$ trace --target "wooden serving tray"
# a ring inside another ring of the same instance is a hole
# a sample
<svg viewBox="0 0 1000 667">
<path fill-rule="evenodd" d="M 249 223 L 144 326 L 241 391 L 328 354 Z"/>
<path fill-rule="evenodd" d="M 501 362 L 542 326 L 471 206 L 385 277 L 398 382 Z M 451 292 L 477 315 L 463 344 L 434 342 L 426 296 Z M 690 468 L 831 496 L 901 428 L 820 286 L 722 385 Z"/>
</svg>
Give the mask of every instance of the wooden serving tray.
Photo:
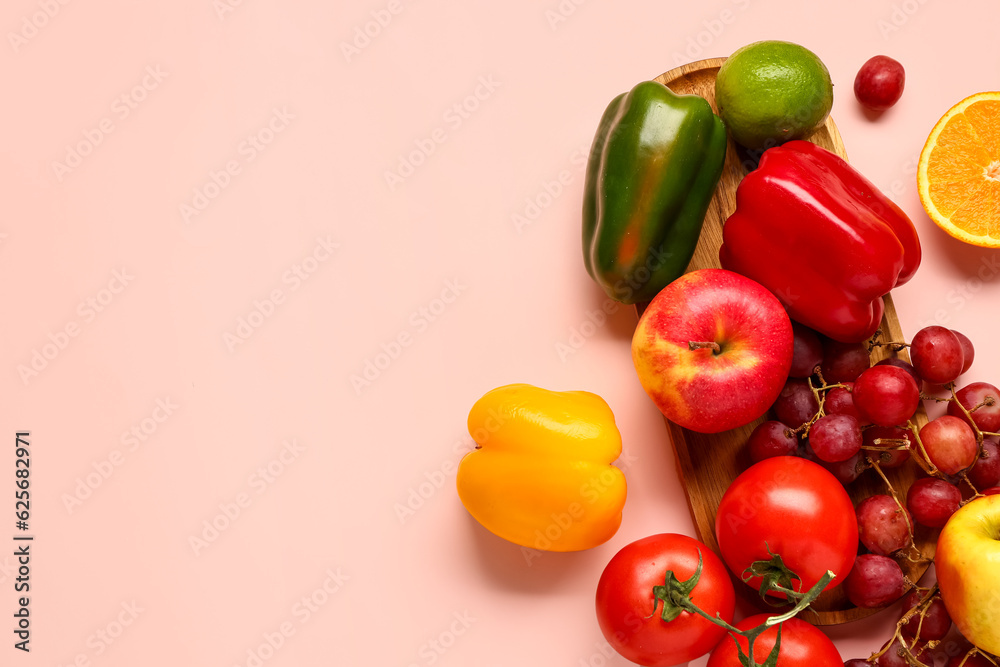
<svg viewBox="0 0 1000 667">
<path fill-rule="evenodd" d="M 744 427 L 717 434 L 702 434 L 687 430 L 667 420 L 679 471 L 695 526 L 702 541 L 718 553 L 714 525 L 716 511 L 723 494 L 736 476 L 752 464 L 744 448 L 749 435 L 766 416 Z M 722 231 L 724 222 L 735 209 L 736 187 L 753 163 L 751 157 L 730 138 L 723 173 L 708 210 L 698 244 L 687 271 L 720 267 L 718 252 L 723 240 Z M 724 58 L 697 61 L 669 71 L 654 79 L 680 94 L 697 94 L 708 100 L 715 110 L 714 88 L 716 76 Z M 824 593 L 801 617 L 817 625 L 832 625 L 861 619 L 878 611 L 853 607 L 839 586 Z M 845 147 L 832 118 L 828 118 L 824 125 L 807 139 L 847 159 Z M 884 471 L 903 502 L 909 485 L 923 473 L 914 460 L 901 467 Z M 872 494 L 887 492 L 884 484 L 874 471 L 867 471 L 847 489 L 855 503 Z M 882 328 L 885 340 L 899 341 L 904 339 L 891 298 L 887 294 Z M 917 526 L 915 544 L 926 557 L 933 557 L 938 532 Z M 758 593 L 733 575 L 736 590 L 763 611 L 774 611 L 760 600 Z M 915 562 L 902 558 L 899 563 L 910 581 L 917 582 L 927 568 L 927 562 Z M 894 354 L 886 348 L 876 347 L 872 354 L 873 362 Z M 921 427 L 927 420 L 922 408 L 917 418 Z M 647 304 L 636 304 L 640 317 Z M 908 362 L 906 351 L 897 354 Z"/>
</svg>

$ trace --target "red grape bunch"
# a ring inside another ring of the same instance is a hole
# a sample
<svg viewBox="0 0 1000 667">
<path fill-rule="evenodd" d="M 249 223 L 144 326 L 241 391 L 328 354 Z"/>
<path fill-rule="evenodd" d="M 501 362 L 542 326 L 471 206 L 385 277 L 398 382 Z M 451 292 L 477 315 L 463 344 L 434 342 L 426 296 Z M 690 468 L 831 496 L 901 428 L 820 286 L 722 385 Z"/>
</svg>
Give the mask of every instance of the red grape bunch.
<svg viewBox="0 0 1000 667">
<path fill-rule="evenodd" d="M 853 568 L 842 583 L 847 597 L 857 608 L 883 608 L 906 595 L 896 632 L 872 658 L 846 661 L 845 666 L 931 664 L 939 643 L 953 627 L 936 586 L 923 588 L 908 580 L 900 563 L 906 560 L 927 561 L 913 543 L 918 531 L 940 529 L 969 498 L 1000 491 L 1000 391 L 992 384 L 977 381 L 956 389 L 955 381 L 970 369 L 976 352 L 970 340 L 959 332 L 932 325 L 919 330 L 910 342 L 880 342 L 880 333 L 865 343 L 848 344 L 830 340 L 795 322 L 792 365 L 787 382 L 771 409 L 771 418 L 755 428 L 747 441 L 747 453 L 753 462 L 776 456 L 801 456 L 822 465 L 847 486 L 870 469 L 880 476 L 887 489 L 862 499 L 855 508 L 861 547 Z M 883 471 L 907 464 L 911 458 L 926 473 L 900 495 Z M 922 400 L 947 401 L 947 412 L 923 425 Z M 983 657 L 972 651 L 962 656 L 970 667 L 981 664 Z M 892 355 L 872 364 L 873 349 L 888 350 Z M 943 388 L 951 394 L 945 398 L 928 395 Z"/>
</svg>

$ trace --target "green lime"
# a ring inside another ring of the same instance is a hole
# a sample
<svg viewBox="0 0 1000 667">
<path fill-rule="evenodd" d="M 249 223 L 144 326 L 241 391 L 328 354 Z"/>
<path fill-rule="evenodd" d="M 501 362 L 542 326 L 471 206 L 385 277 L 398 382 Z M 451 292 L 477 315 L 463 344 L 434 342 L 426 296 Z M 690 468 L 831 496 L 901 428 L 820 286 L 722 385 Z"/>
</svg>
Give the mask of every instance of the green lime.
<svg viewBox="0 0 1000 667">
<path fill-rule="evenodd" d="M 769 40 L 752 43 L 737 50 L 723 63 L 717 76 L 715 92 L 718 111 L 735 141 L 750 149 L 764 149 L 795 139 L 806 137 L 818 128 L 827 118 L 833 103 L 832 81 L 828 70 L 816 54 L 801 46 L 790 42 Z"/>
</svg>

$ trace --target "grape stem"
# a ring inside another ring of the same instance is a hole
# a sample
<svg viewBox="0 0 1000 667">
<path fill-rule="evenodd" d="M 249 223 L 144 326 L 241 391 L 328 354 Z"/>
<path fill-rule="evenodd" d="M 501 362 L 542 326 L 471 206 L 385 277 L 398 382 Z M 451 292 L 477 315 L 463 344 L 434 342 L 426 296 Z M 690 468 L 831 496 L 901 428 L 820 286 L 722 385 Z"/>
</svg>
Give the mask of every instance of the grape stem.
<svg viewBox="0 0 1000 667">
<path fill-rule="evenodd" d="M 808 436 L 810 430 L 812 425 L 821 418 L 826 416 L 825 409 L 825 404 L 826 392 L 835 388 L 843 388 L 850 391 L 850 388 L 846 385 L 838 383 L 834 384 L 827 384 L 818 365 L 815 370 L 821 386 L 814 386 L 811 377 L 807 379 L 807 384 L 817 403 L 818 407 L 817 411 L 810 420 L 790 432 L 793 436 L 800 433 L 804 436 Z"/>
<path fill-rule="evenodd" d="M 975 434 L 977 442 L 980 446 L 980 450 L 983 439 L 983 433 L 975 422 L 971 416 L 971 411 L 964 406 L 957 398 L 954 382 L 948 384 L 948 389 L 950 390 L 954 403 L 959 406 L 967 422 L 972 428 Z M 972 409 L 974 410 L 980 406 L 977 406 Z"/>
<path fill-rule="evenodd" d="M 970 414 L 983 407 L 987 407 L 995 404 L 994 396 L 988 395 L 979 403 L 974 406 L 970 409 L 968 411 Z"/>
<path fill-rule="evenodd" d="M 891 646 L 898 640 L 901 648 L 902 654 L 908 664 L 924 667 L 931 667 L 920 661 L 910 650 L 916 646 L 919 638 L 923 620 L 931 603 L 940 594 L 936 582 L 917 605 L 906 612 L 897 622 L 894 634 L 880 650 L 869 657 L 868 661 L 874 664 L 880 656 L 886 653 Z M 916 633 L 911 645 L 907 645 L 902 636 L 902 630 L 916 614 L 920 616 Z M 932 644 L 936 645 L 936 642 L 927 642 L 928 647 L 933 648 Z"/>
<path fill-rule="evenodd" d="M 889 347 L 893 352 L 898 352 L 910 346 L 910 345 L 904 342 L 888 341 L 890 342 L 882 342 L 878 340 L 882 333 L 882 329 L 877 329 L 867 344 L 869 355 L 875 347 Z"/>
<path fill-rule="evenodd" d="M 980 497 L 984 497 L 982 493 L 979 491 L 968 477 L 965 469 L 959 472 L 959 477 L 966 483 L 973 493 L 973 495 L 966 499 L 960 501 L 960 506 L 964 506 L 973 500 Z"/>
<path fill-rule="evenodd" d="M 900 500 L 894 488 L 882 470 L 880 466 L 869 457 L 866 457 L 869 463 L 882 479 L 888 490 L 890 495 L 897 505 L 899 511 L 905 519 L 910 539 L 910 548 L 916 555 L 918 560 L 922 561 L 927 559 L 915 544 L 915 538 L 914 527 L 908 512 L 903 504 Z M 914 560 L 908 556 L 908 560 Z"/>
<path fill-rule="evenodd" d="M 908 443 L 906 445 L 891 447 L 886 447 L 878 446 L 882 443 L 892 441 L 892 439 L 881 439 L 877 438 L 872 441 L 874 446 L 866 445 L 862 445 L 861 449 L 866 451 L 879 452 L 878 456 L 880 463 L 888 463 L 891 459 L 890 451 L 904 450 L 908 450 Z M 863 462 L 865 465 L 861 470 L 869 468 L 867 455 Z M 863 461 L 859 461 L 860 466 Z"/>
<path fill-rule="evenodd" d="M 909 420 L 905 426 L 912 432 L 917 446 L 917 450 L 911 450 L 911 456 L 919 451 L 920 457 L 919 463 L 924 470 L 930 475 L 945 479 L 945 476 L 934 464 L 927 453 L 919 434 L 920 430 L 918 426 Z"/>
<path fill-rule="evenodd" d="M 992 396 L 988 396 L 981 402 L 971 409 L 967 409 L 957 397 L 954 382 L 948 384 L 948 386 L 955 403 L 959 407 L 963 414 L 967 423 L 972 427 L 976 438 L 977 446 L 977 450 L 975 458 L 969 468 L 976 464 L 982 456 L 984 452 L 983 441 L 985 435 L 994 435 L 991 433 L 983 432 L 972 418 L 971 413 L 983 406 L 993 405 L 994 401 Z M 963 505 L 970 500 L 981 495 L 979 491 L 967 476 L 967 469 L 960 471 L 960 476 L 974 493 L 973 497 L 963 502 Z"/>
<path fill-rule="evenodd" d="M 957 667 L 963 667 L 968 659 L 978 654 L 991 664 L 996 665 L 998 664 L 994 656 L 986 653 L 974 646 L 963 656 L 963 658 Z"/>
<path fill-rule="evenodd" d="M 874 447 L 868 446 L 863 446 L 862 449 L 867 449 L 880 451 L 893 450 L 904 450 L 909 449 L 909 440 L 902 438 L 876 438 L 871 441 Z"/>
</svg>

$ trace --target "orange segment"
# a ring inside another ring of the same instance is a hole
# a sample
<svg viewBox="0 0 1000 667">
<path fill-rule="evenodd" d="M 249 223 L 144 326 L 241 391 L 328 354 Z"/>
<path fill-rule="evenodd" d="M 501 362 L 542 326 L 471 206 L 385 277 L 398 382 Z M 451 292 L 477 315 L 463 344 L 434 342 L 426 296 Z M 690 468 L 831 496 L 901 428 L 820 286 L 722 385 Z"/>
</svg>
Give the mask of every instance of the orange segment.
<svg viewBox="0 0 1000 667">
<path fill-rule="evenodd" d="M 971 199 L 975 198 L 986 185 L 980 176 L 956 181 L 947 181 L 942 178 L 930 180 L 929 191 L 937 209 L 943 217 L 949 218 Z"/>
<path fill-rule="evenodd" d="M 1000 247 L 1000 92 L 983 92 L 966 98 L 950 109 L 933 128 L 921 153 L 917 174 L 920 199 L 930 218 L 947 233 L 964 242 L 985 247 Z"/>
<path fill-rule="evenodd" d="M 970 105 L 964 112 L 964 116 L 972 126 L 986 152 L 994 156 L 1000 153 L 1000 127 L 996 123 L 998 114 L 1000 110 L 1000 101 L 994 100 L 984 100 Z"/>
<path fill-rule="evenodd" d="M 981 175 L 982 169 L 990 160 L 990 156 L 980 142 L 977 133 L 966 117 L 960 114 L 955 116 L 943 128 L 937 139 L 935 149 L 930 157 L 928 167 L 931 173 L 949 178 L 964 178 Z"/>
<path fill-rule="evenodd" d="M 992 218 L 993 196 L 992 191 L 988 184 L 982 184 L 971 197 L 964 202 L 950 217 L 951 224 L 973 236 L 986 236 L 992 231 L 986 222 Z"/>
</svg>

